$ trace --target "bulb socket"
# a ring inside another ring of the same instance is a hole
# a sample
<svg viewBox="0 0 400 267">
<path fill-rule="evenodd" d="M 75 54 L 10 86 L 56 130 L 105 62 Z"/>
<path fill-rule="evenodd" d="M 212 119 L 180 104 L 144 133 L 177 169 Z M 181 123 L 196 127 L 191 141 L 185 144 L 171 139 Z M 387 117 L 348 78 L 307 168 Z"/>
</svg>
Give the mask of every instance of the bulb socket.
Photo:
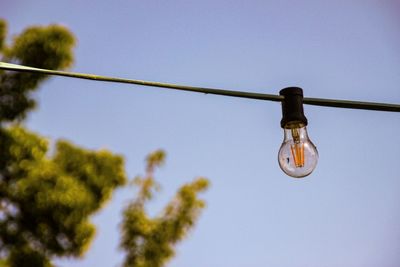
<svg viewBox="0 0 400 267">
<path fill-rule="evenodd" d="M 278 93 L 285 97 L 282 101 L 282 113 L 281 128 L 289 128 L 302 127 L 307 125 L 308 123 L 307 119 L 304 114 L 303 105 L 303 90 L 298 87 L 288 87 L 283 89 Z"/>
</svg>

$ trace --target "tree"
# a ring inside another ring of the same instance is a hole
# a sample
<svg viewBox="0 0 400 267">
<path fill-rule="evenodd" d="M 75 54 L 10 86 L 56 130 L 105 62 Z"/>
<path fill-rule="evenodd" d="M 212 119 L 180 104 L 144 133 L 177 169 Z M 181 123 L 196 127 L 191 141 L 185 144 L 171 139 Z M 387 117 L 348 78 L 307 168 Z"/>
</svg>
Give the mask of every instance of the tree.
<svg viewBox="0 0 400 267">
<path fill-rule="evenodd" d="M 42 27 L 36 26 L 27 28 L 25 31 L 15 38 L 11 46 L 6 46 L 6 38 L 7 28 L 5 20 L 0 20 L 0 54 L 2 61 L 18 63 L 25 65 L 41 68 L 58 69 L 64 69 L 72 65 L 73 59 L 72 49 L 75 42 L 74 36 L 64 27 L 57 25 L 51 25 L 47 27 Z M 48 76 L 41 74 L 36 74 L 13 72 L 8 72 L 0 71 L 0 122 L 11 121 L 18 119 L 22 119 L 26 116 L 27 112 L 35 107 L 35 101 L 30 96 L 31 91 L 38 89 L 39 84 L 45 80 Z"/>
<path fill-rule="evenodd" d="M 175 197 L 164 209 L 161 215 L 151 219 L 146 213 L 145 208 L 145 203 L 153 198 L 153 190 L 160 188 L 153 176 L 154 169 L 164 163 L 165 153 L 162 151 L 157 151 L 147 156 L 147 174 L 143 177 L 136 177 L 135 181 L 139 186 L 139 192 L 137 197 L 128 205 L 123 214 L 121 248 L 127 252 L 123 267 L 162 267 L 174 254 L 174 245 L 185 237 L 189 229 L 194 226 L 196 220 L 201 210 L 205 204 L 203 200 L 198 199 L 197 194 L 207 189 L 209 183 L 207 179 L 203 178 L 198 178 L 192 182 L 184 185 L 178 190 Z"/>
<path fill-rule="evenodd" d="M 78 148 L 65 141 L 59 141 L 56 146 L 56 151 L 52 157 L 46 157 L 48 146 L 46 140 L 19 127 L 10 127 L 0 131 L 0 167 L 1 181 L 0 185 L 1 205 L 0 236 L 1 248 L 0 252 L 6 255 L 11 266 L 50 266 L 50 258 L 58 256 L 82 256 L 89 244 L 95 232 L 94 226 L 89 221 L 90 215 L 99 210 L 103 203 L 110 198 L 111 193 L 115 188 L 124 184 L 126 179 L 123 169 L 123 159 L 106 151 L 93 152 Z"/>
<path fill-rule="evenodd" d="M 38 74 L 22 73 L 0 70 L 0 266 L 19 267 L 31 266 L 40 267 L 50 267 L 52 259 L 58 257 L 81 257 L 88 248 L 95 232 L 95 228 L 90 221 L 90 216 L 101 209 L 117 188 L 127 183 L 123 157 L 104 150 L 92 151 L 78 147 L 65 140 L 58 140 L 53 153 L 49 155 L 49 145 L 46 139 L 25 129 L 20 123 L 35 106 L 36 102 L 31 96 L 31 92 L 38 89 L 47 76 Z M 197 198 L 197 193 L 206 189 L 208 183 L 206 179 L 200 178 L 180 188 L 175 199 L 168 204 L 161 216 L 151 219 L 146 215 L 143 205 L 153 197 L 153 190 L 158 186 L 153 177 L 153 171 L 165 160 L 165 152 L 157 151 L 147 157 L 147 172 L 145 177 L 135 179 L 139 187 L 139 194 L 126 209 L 123 215 L 121 247 L 128 253 L 124 266 L 162 266 L 174 253 L 173 245 L 182 239 L 195 221 L 205 203 Z M 15 38 L 11 45 L 6 45 L 7 27 L 6 22 L 0 19 L 0 60 L 41 68 L 56 69 L 65 69 L 73 63 L 72 49 L 75 42 L 74 36 L 64 27 L 57 25 L 29 27 Z"/>
<path fill-rule="evenodd" d="M 95 229 L 89 220 L 90 216 L 101 208 L 110 197 L 114 189 L 125 184 L 127 179 L 124 171 L 123 158 L 106 151 L 89 151 L 75 146 L 66 141 L 58 141 L 53 155 L 48 155 L 48 144 L 45 139 L 13 123 L 22 120 L 35 106 L 35 102 L 30 95 L 47 77 L 43 75 L 0 71 L 0 225 L 0 258 L 6 259 L 9 266 L 51 266 L 50 260 L 54 257 L 71 256 L 82 256 L 94 235 Z M 6 45 L 6 23 L 0 19 L 0 50 L 2 60 L 42 68 L 63 69 L 71 65 L 73 58 L 72 50 L 75 40 L 73 36 L 66 28 L 56 25 L 45 27 L 36 26 L 28 28 L 15 38 L 11 46 Z"/>
</svg>

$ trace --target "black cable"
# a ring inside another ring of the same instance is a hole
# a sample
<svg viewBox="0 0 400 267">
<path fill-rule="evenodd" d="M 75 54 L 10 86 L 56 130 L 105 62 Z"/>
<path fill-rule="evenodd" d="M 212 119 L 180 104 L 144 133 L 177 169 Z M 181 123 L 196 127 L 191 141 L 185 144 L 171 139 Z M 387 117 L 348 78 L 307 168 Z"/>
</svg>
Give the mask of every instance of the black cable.
<svg viewBox="0 0 400 267">
<path fill-rule="evenodd" d="M 51 70 L 36 68 L 20 65 L 0 62 L 0 69 L 15 71 L 45 74 L 92 80 L 110 82 L 133 84 L 145 86 L 157 87 L 178 90 L 202 93 L 244 98 L 281 102 L 283 100 L 283 96 L 270 94 L 248 92 L 211 88 L 207 88 L 157 82 L 139 80 L 111 77 L 89 74 Z M 304 97 L 303 102 L 304 104 L 320 106 L 341 108 L 371 110 L 380 111 L 400 112 L 400 105 L 396 104 L 357 101 L 315 98 L 310 98 Z"/>
</svg>

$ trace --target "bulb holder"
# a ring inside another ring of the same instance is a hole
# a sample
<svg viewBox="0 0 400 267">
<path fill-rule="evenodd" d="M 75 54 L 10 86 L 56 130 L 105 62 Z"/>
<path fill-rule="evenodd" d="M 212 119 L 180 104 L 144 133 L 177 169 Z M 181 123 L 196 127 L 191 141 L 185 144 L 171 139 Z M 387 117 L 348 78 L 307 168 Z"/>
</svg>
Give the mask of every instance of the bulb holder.
<svg viewBox="0 0 400 267">
<path fill-rule="evenodd" d="M 285 129 L 286 128 L 291 128 L 301 126 L 307 126 L 308 122 L 304 114 L 303 105 L 303 90 L 298 87 L 289 87 L 282 89 L 279 94 L 285 97 L 282 101 L 282 114 L 281 127 Z"/>
</svg>

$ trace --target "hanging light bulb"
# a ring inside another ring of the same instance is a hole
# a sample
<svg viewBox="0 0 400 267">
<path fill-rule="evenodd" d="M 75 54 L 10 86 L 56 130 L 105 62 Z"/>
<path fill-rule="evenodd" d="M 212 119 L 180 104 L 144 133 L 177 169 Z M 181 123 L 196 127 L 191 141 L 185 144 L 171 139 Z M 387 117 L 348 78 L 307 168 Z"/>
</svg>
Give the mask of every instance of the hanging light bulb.
<svg viewBox="0 0 400 267">
<path fill-rule="evenodd" d="M 284 130 L 284 139 L 278 154 L 279 167 L 288 175 L 295 178 L 302 178 L 312 173 L 316 166 L 318 161 L 318 151 L 308 136 L 306 127 L 308 123 L 303 110 L 303 92 L 301 88 L 295 87 L 288 87 L 280 91 L 280 95 L 284 96 L 282 103 L 282 109 L 283 117 L 281 121 L 281 126 Z"/>
</svg>

